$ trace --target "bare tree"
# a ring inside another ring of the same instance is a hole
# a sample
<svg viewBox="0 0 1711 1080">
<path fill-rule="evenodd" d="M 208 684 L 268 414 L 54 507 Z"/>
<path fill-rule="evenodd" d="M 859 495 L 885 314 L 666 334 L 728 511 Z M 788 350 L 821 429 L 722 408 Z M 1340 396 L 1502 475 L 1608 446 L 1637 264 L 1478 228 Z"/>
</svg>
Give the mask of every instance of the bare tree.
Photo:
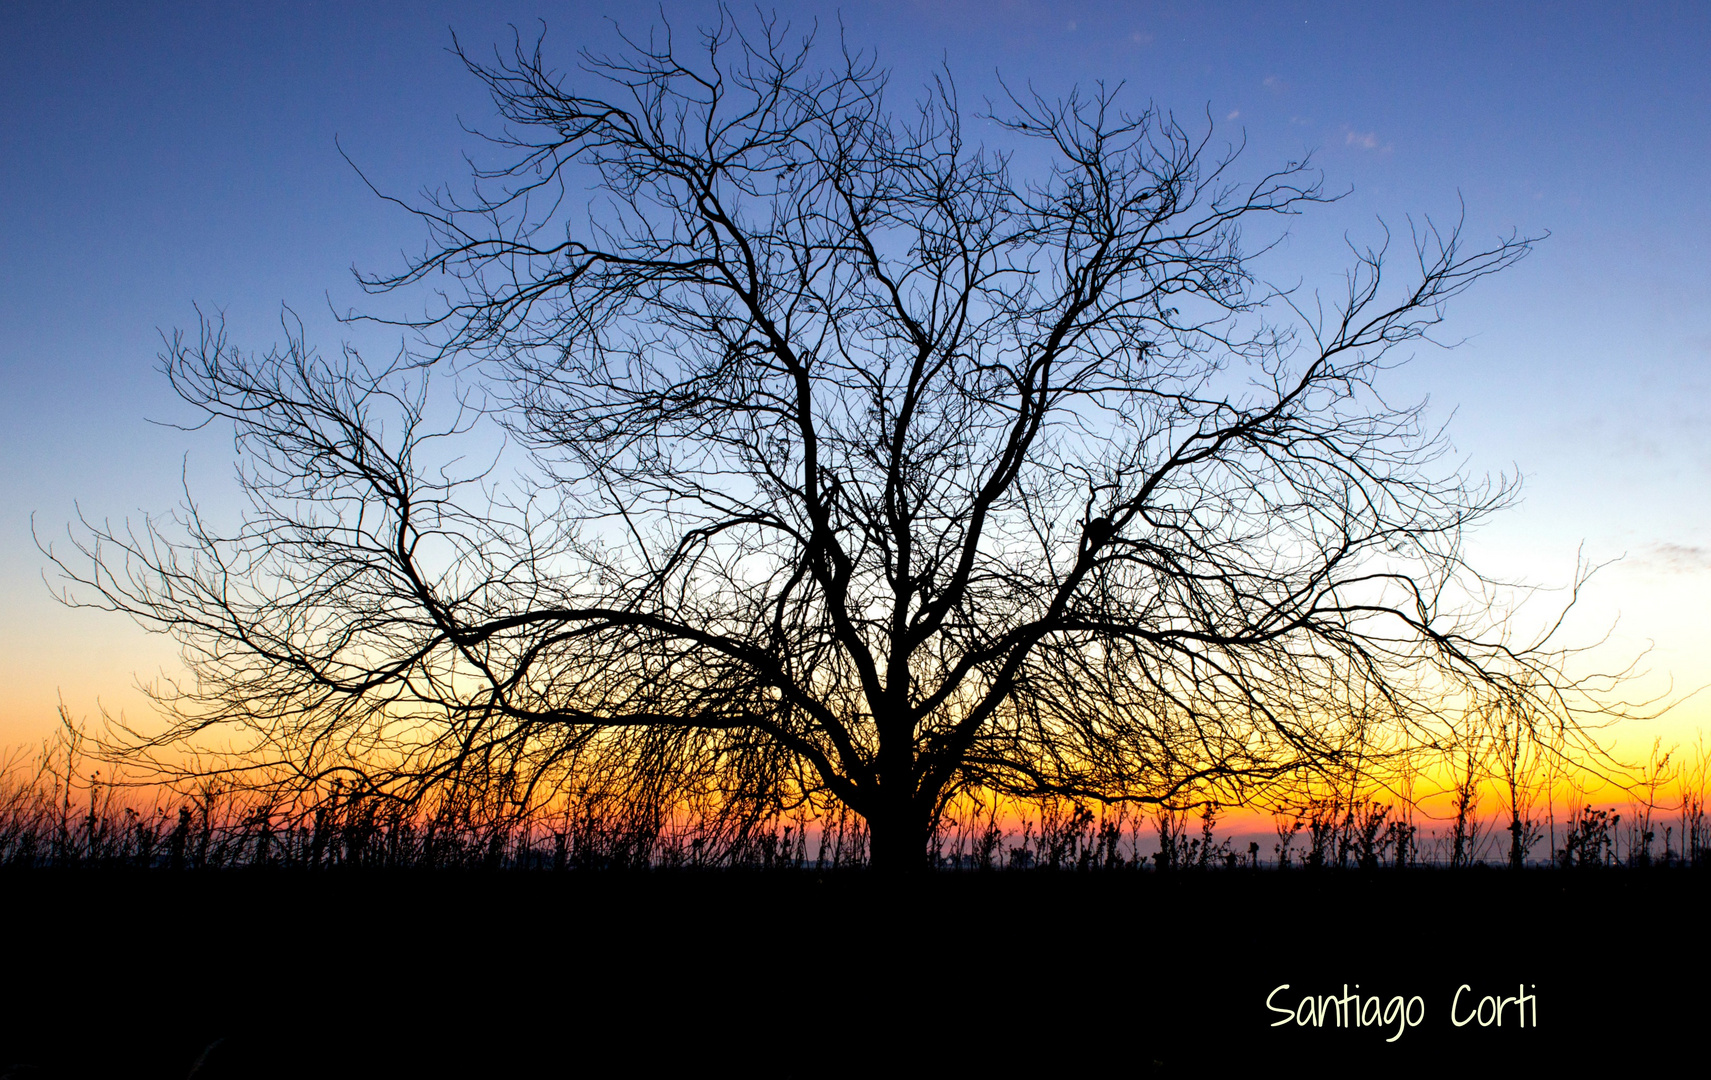
<svg viewBox="0 0 1711 1080">
<path fill-rule="evenodd" d="M 73 600 L 125 611 L 180 638 L 195 679 L 163 694 L 177 721 L 154 745 L 230 729 L 242 758 L 411 798 L 474 769 L 514 779 L 520 802 L 580 778 L 660 808 L 694 797 L 736 807 L 830 798 L 865 818 L 877 867 L 919 866 L 944 803 L 961 789 L 1160 805 L 1239 802 L 1300 771 L 1384 756 L 1441 737 L 1440 704 L 1497 685 L 1563 687 L 1553 652 L 1513 643 L 1462 557 L 1462 531 L 1511 500 L 1511 483 L 1474 483 L 1444 462 L 1444 441 L 1374 388 L 1396 347 L 1427 339 L 1451 297 L 1528 253 L 1527 238 L 1469 247 L 1459 228 L 1411 224 L 1400 281 L 1384 244 L 1351 248 L 1352 267 L 1334 299 L 1267 286 L 1241 233 L 1329 200 L 1306 160 L 1239 183 L 1236 158 L 1154 108 L 1131 114 L 1107 86 L 1055 100 L 1014 92 L 982 114 L 994 146 L 976 141 L 948 76 L 900 115 L 887 106 L 885 72 L 846 48 L 828 70 L 772 21 L 745 33 L 727 20 L 684 51 L 668 35 L 581 57 L 574 90 L 532 46 L 469 65 L 504 117 L 498 168 L 476 170 L 472 196 L 411 203 L 432 239 L 398 274 L 361 279 L 376 292 L 450 280 L 458 289 L 416 323 L 427 351 L 383 367 L 317 357 L 297 333 L 264 357 L 239 353 L 216 323 L 171 341 L 164 368 L 185 401 L 235 430 L 253 512 L 225 533 L 195 512 L 135 530 L 90 525 Z M 512 485 L 500 471 L 454 471 L 455 438 L 490 422 L 530 456 Z M 435 427 L 429 373 L 454 371 L 464 411 Z"/>
</svg>

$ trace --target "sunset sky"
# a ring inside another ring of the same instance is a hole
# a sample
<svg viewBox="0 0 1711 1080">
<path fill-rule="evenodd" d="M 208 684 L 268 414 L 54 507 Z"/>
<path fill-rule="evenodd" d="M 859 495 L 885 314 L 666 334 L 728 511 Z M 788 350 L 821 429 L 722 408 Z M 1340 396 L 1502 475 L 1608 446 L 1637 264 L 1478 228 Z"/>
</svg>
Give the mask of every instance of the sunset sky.
<svg viewBox="0 0 1711 1080">
<path fill-rule="evenodd" d="M 1586 591 L 1565 640 L 1600 644 L 1585 663 L 1621 667 L 1650 647 L 1632 697 L 1680 696 L 1711 681 L 1711 72 L 1711 7 L 1701 3 L 1622 5 L 983 2 L 845 3 L 840 16 L 849 45 L 876 49 L 901 103 L 943 62 L 968 103 L 999 92 L 994 74 L 1054 97 L 1078 82 L 1122 82 L 1132 106 L 1153 102 L 1220 142 L 1247 140 L 1237 175 L 1254 176 L 1308 152 L 1344 200 L 1302 216 L 1266 267 L 1279 280 L 1336 290 L 1347 259 L 1342 240 L 1376 242 L 1380 217 L 1405 234 L 1408 215 L 1452 221 L 1465 202 L 1469 237 L 1551 234 L 1526 261 L 1453 303 L 1441 337 L 1458 348 L 1424 347 L 1387 385 L 1396 401 L 1427 396 L 1471 474 L 1522 473 L 1523 503 L 1472 537 L 1469 561 L 1493 576 L 1560 588 L 1572 579 L 1578 555 L 1606 566 Z M 229 435 L 163 426 L 195 420 L 155 369 L 162 331 L 196 327 L 197 311 L 225 313 L 235 343 L 260 350 L 280 340 L 280 305 L 289 305 L 324 352 L 347 340 L 373 356 L 395 352 L 398 336 L 336 324 L 330 310 L 405 311 L 397 297 L 365 298 L 349 272 L 393 270 L 426 239 L 415 219 L 373 195 L 339 149 L 389 195 L 468 183 L 463 154 L 481 146 L 458 126 L 491 127 L 492 103 L 448 49 L 452 32 L 474 54 L 546 27 L 545 52 L 568 70 L 578 47 L 614 47 L 612 21 L 640 36 L 660 16 L 646 3 L 88 4 L 15 0 L 0 9 L 0 369 L 0 750 L 49 735 L 59 699 L 79 719 L 106 709 L 146 723 L 149 705 L 133 684 L 176 669 L 175 647 L 118 616 L 59 606 L 31 531 L 67 552 L 67 523 L 167 513 L 190 491 L 214 513 L 238 513 Z M 1620 735 L 1629 750 L 1711 729 L 1711 689 Z M 778 14 L 835 46 L 840 13 L 833 4 L 782 3 Z M 665 4 L 679 34 L 714 16 L 709 4 Z M 1538 617 L 1565 599 L 1558 592 L 1536 598 Z"/>
</svg>

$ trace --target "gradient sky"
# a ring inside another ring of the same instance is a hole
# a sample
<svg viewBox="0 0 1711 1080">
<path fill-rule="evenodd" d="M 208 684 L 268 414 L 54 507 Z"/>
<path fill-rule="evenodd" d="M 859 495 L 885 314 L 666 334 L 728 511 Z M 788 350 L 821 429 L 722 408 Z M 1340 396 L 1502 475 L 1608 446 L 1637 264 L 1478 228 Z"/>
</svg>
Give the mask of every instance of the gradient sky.
<svg viewBox="0 0 1711 1080">
<path fill-rule="evenodd" d="M 1701 3 L 1626 5 L 890 2 L 843 4 L 847 40 L 877 50 L 898 91 L 910 91 L 946 62 L 967 102 L 996 91 L 994 72 L 1052 95 L 1101 78 L 1232 140 L 1246 137 L 1245 176 L 1310 151 L 1343 201 L 1301 218 L 1270 270 L 1336 288 L 1343 234 L 1372 241 L 1378 219 L 1453 218 L 1464 200 L 1470 237 L 1551 232 L 1529 260 L 1452 305 L 1444 336 L 1466 342 L 1450 352 L 1425 346 L 1389 386 L 1398 399 L 1429 398 L 1473 473 L 1523 473 L 1524 503 L 1473 537 L 1472 562 L 1494 575 L 1563 586 L 1578 557 L 1621 560 L 1596 577 L 1568 630 L 1580 642 L 1611 636 L 1592 661 L 1620 665 L 1651 645 L 1641 695 L 1711 683 L 1711 74 L 1711 7 Z M 389 355 L 398 339 L 335 324 L 328 309 L 412 310 L 362 296 L 349 269 L 390 270 L 425 241 L 414 219 L 374 197 L 339 153 L 342 148 L 389 194 L 467 181 L 461 154 L 480 147 L 458 124 L 489 125 L 492 104 L 447 49 L 453 29 L 473 53 L 547 25 L 546 54 L 568 69 L 579 46 L 612 47 L 611 21 L 644 34 L 657 7 L 608 3 L 96 4 L 9 2 L 0 9 L 0 743 L 0 749 L 49 734 L 60 698 L 76 718 L 106 709 L 145 718 L 149 705 L 131 687 L 175 666 L 174 646 L 115 615 L 65 609 L 52 600 L 30 526 L 62 551 L 68 521 L 161 514 L 191 491 L 211 508 L 235 508 L 230 438 L 150 424 L 194 419 L 155 370 L 161 331 L 195 326 L 197 309 L 226 312 L 235 343 L 260 350 L 278 340 L 280 304 L 292 306 L 323 351 L 344 340 Z M 1690 739 L 1711 724 L 1710 690 L 1655 723 L 1629 728 L 1624 745 Z M 778 14 L 835 42 L 837 6 L 790 2 Z M 666 3 L 665 15 L 681 33 L 711 18 L 711 5 Z"/>
</svg>

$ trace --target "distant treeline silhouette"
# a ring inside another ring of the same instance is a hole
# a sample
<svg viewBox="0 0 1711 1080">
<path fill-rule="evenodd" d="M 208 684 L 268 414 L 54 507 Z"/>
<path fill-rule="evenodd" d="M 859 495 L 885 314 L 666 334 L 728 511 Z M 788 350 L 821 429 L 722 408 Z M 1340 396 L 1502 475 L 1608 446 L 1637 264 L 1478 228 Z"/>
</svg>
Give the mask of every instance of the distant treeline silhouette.
<svg viewBox="0 0 1711 1080">
<path fill-rule="evenodd" d="M 836 802 L 662 805 L 632 792 L 583 789 L 543 805 L 520 799 L 508 777 L 472 777 L 443 788 L 432 802 L 413 803 L 348 786 L 342 779 L 286 795 L 204 778 L 192 789 L 130 784 L 82 771 L 74 732 L 32 755 L 17 753 L 0 762 L 0 868 L 82 867 L 187 870 L 240 868 L 523 871 L 700 869 L 829 870 L 866 867 L 870 851 L 866 822 Z M 1676 800 L 1662 801 L 1656 784 L 1625 807 L 1598 808 L 1575 798 L 1559 820 L 1555 803 L 1530 816 L 1478 817 L 1476 794 L 1460 792 L 1455 819 L 1423 829 L 1407 801 L 1335 795 L 1303 798 L 1293 812 L 1275 813 L 1275 843 L 1216 834 L 1220 807 L 1099 808 L 1067 800 L 1000 800 L 983 793 L 966 793 L 947 805 L 931 840 L 931 864 L 942 870 L 1174 871 L 1256 869 L 1364 869 L 1501 864 L 1573 868 L 1711 865 L 1711 828 L 1703 801 L 1711 761 L 1702 750 L 1695 768 L 1675 774 Z M 1546 840 L 1544 859 L 1532 854 Z"/>
</svg>

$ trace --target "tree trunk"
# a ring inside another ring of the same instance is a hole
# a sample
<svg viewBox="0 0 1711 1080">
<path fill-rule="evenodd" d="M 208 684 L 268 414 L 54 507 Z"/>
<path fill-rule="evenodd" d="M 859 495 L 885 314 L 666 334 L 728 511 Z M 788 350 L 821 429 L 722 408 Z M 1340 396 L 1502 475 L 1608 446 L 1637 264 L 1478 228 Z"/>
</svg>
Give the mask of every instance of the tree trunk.
<svg viewBox="0 0 1711 1080">
<path fill-rule="evenodd" d="M 895 695 L 876 704 L 875 721 L 880 738 L 878 760 L 879 776 L 872 803 L 865 809 L 869 828 L 869 865 L 876 873 L 886 876 L 914 875 L 927 870 L 926 851 L 931 822 L 915 795 L 915 730 L 908 713 L 906 680 L 894 687 Z"/>
<path fill-rule="evenodd" d="M 876 874 L 891 877 L 919 874 L 929 869 L 926 856 L 929 827 L 924 815 L 917 813 L 907 800 L 894 800 L 903 805 L 886 805 L 883 811 L 868 816 L 869 836 L 869 866 Z"/>
</svg>

